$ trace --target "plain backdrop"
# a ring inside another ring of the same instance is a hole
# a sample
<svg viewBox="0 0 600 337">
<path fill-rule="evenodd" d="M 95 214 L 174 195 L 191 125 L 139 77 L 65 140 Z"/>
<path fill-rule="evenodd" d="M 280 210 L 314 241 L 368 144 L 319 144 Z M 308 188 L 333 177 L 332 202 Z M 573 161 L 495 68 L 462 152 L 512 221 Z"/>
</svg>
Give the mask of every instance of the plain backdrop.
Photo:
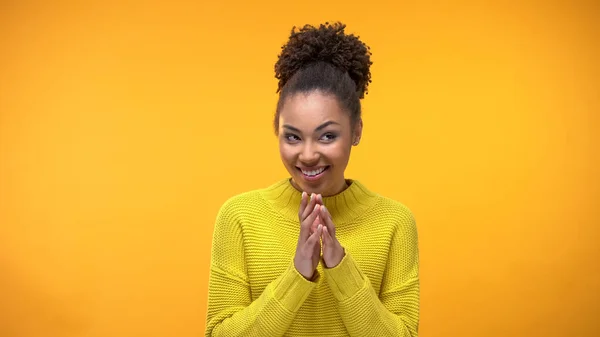
<svg viewBox="0 0 600 337">
<path fill-rule="evenodd" d="M 273 65 L 293 26 L 340 20 L 372 48 L 372 81 L 364 103 L 364 134 L 360 146 L 354 149 L 346 177 L 360 180 L 373 191 L 400 201 L 414 211 L 419 231 L 421 267 L 421 337 L 457 336 L 600 336 L 600 244 L 600 93 L 600 3 L 593 1 L 533 2 L 427 1 L 227 1 L 1 1 L 0 11 L 0 335 L 6 337 L 127 337 L 198 336 L 203 335 L 212 230 L 218 208 L 229 197 L 251 189 L 262 188 L 286 176 L 271 125 L 277 97 Z"/>
</svg>

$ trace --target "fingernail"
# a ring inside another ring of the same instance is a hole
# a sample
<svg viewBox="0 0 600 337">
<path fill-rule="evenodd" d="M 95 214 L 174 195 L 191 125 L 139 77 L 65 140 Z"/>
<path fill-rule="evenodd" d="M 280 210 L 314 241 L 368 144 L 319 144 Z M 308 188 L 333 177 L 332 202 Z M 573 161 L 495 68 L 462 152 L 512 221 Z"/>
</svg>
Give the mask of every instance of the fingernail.
<svg viewBox="0 0 600 337">
<path fill-rule="evenodd" d="M 320 224 L 319 223 L 318 228 L 317 230 L 321 230 L 322 229 L 322 225 Z"/>
<path fill-rule="evenodd" d="M 314 210 L 318 210 L 316 209 L 321 205 L 317 204 L 316 204 L 314 208 Z"/>
<path fill-rule="evenodd" d="M 303 191 L 302 193 L 302 197 L 303 199 L 306 195 L 306 192 Z"/>
</svg>

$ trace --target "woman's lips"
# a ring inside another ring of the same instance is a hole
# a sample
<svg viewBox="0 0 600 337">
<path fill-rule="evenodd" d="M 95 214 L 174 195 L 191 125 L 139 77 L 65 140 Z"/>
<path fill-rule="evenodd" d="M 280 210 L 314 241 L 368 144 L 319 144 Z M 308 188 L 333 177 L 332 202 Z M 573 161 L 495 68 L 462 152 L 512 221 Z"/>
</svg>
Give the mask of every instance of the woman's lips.
<svg viewBox="0 0 600 337">
<path fill-rule="evenodd" d="M 312 170 L 305 170 L 298 168 L 302 174 L 302 175 L 305 180 L 313 182 L 320 179 L 328 170 L 330 166 L 325 166 L 318 169 Z"/>
</svg>

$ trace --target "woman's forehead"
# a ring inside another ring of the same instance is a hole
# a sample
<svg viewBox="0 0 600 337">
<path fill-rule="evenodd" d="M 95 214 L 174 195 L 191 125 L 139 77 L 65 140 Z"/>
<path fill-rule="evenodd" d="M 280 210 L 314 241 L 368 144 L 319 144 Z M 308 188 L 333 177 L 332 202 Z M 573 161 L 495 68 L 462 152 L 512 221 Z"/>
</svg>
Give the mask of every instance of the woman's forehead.
<svg viewBox="0 0 600 337">
<path fill-rule="evenodd" d="M 301 124 L 308 127 L 317 126 L 327 121 L 335 121 L 340 124 L 349 117 L 340 107 L 337 100 L 334 96 L 323 94 L 319 92 L 306 93 L 296 94 L 287 98 L 279 117 L 284 123 Z"/>
</svg>

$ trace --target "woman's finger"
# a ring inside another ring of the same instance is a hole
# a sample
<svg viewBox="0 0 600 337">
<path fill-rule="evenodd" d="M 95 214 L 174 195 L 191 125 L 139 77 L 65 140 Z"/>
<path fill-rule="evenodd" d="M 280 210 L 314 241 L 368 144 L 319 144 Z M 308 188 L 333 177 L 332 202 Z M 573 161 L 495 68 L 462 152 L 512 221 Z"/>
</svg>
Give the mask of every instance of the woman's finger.
<svg viewBox="0 0 600 337">
<path fill-rule="evenodd" d="M 319 224 L 316 231 L 309 237 L 306 243 L 307 245 L 307 249 L 311 251 L 315 248 L 316 244 L 318 243 L 324 227 L 323 225 Z"/>
<path fill-rule="evenodd" d="M 300 218 L 300 221 L 304 221 L 311 213 L 316 204 L 316 196 L 314 193 L 310 195 L 310 199 L 307 206 L 302 214 Z"/>
<path fill-rule="evenodd" d="M 311 225 L 311 235 L 317 229 L 318 225 L 322 224 L 322 222 L 320 212 L 319 213 Z M 319 207 L 321 207 L 320 205 Z"/>
<path fill-rule="evenodd" d="M 331 236 L 327 227 L 323 227 L 323 235 L 322 233 L 323 240 L 323 244 L 324 246 L 328 246 L 332 244 L 333 243 L 333 239 Z"/>
<path fill-rule="evenodd" d="M 335 226 L 331 217 L 331 215 L 328 211 L 325 206 L 321 206 L 322 221 L 327 228 L 329 234 L 333 237 L 335 236 Z"/>
<path fill-rule="evenodd" d="M 304 212 L 307 206 L 308 202 L 308 197 L 306 192 L 302 192 L 301 201 L 298 215 L 300 219 L 302 219 L 302 215 Z"/>
<path fill-rule="evenodd" d="M 304 221 L 301 222 L 300 237 L 301 240 L 306 241 L 309 237 L 311 235 L 310 231 L 310 227 L 316 219 L 317 217 L 320 213 L 320 205 L 316 204 L 318 205 L 313 206 L 313 210 Z"/>
<path fill-rule="evenodd" d="M 316 203 L 322 206 L 321 207 L 321 208 L 324 207 L 323 204 L 323 200 L 321 194 L 317 194 L 316 197 Z M 323 223 L 322 219 L 321 221 L 317 223 L 315 222 L 311 227 L 311 234 L 315 232 L 317 228 L 318 223 Z M 320 219 L 324 218 L 321 216 L 319 216 Z"/>
<path fill-rule="evenodd" d="M 311 234 L 315 232 L 317 230 L 317 226 L 320 224 L 322 224 L 322 221 L 316 221 L 311 225 L 310 232 L 311 230 Z M 321 216 L 318 216 L 318 220 L 320 220 Z"/>
</svg>

